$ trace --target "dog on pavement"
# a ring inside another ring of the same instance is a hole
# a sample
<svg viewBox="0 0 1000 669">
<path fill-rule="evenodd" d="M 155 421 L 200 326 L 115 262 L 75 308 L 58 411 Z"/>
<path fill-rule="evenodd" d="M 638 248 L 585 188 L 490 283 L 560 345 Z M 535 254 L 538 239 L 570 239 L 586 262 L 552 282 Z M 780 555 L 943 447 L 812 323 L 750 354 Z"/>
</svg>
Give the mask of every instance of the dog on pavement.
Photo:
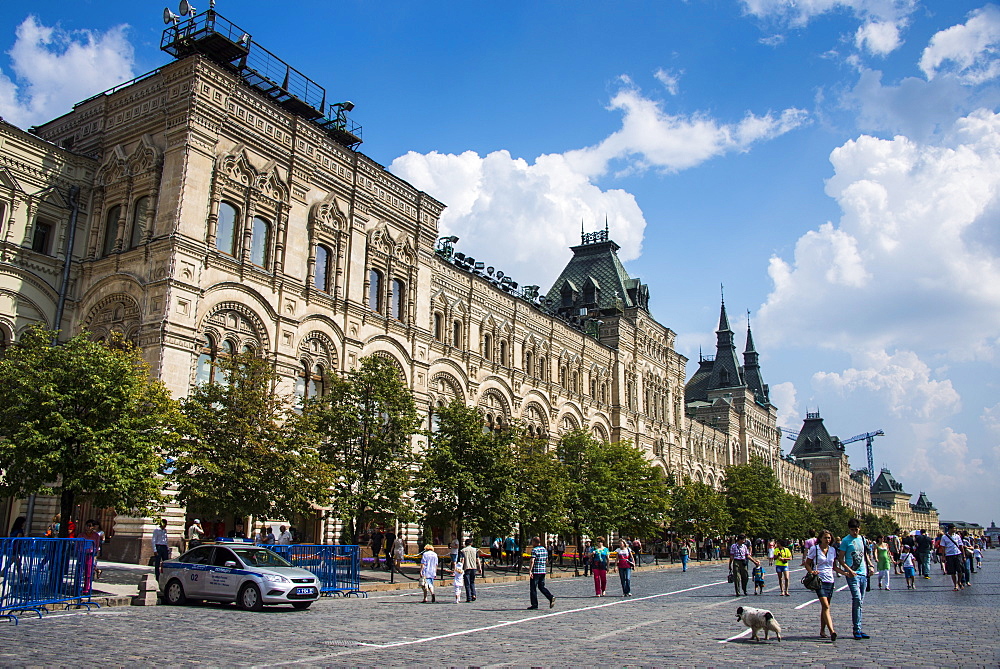
<svg viewBox="0 0 1000 669">
<path fill-rule="evenodd" d="M 771 612 L 766 610 L 742 606 L 737 608 L 736 615 L 736 619 L 744 624 L 752 630 L 752 634 L 751 638 L 756 641 L 760 642 L 759 631 L 764 630 L 766 641 L 769 637 L 769 633 L 774 632 L 779 643 L 781 639 L 781 627 Z"/>
</svg>

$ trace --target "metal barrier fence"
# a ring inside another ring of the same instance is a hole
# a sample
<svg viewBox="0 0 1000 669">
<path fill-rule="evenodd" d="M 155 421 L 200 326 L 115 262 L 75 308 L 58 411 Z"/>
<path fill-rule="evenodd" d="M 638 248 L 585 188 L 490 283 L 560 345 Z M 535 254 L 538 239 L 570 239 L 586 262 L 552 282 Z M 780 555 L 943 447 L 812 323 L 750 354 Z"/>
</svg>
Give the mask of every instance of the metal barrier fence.
<svg viewBox="0 0 1000 669">
<path fill-rule="evenodd" d="M 286 559 L 294 566 L 308 570 L 315 574 L 321 583 L 321 594 L 328 595 L 354 596 L 367 597 L 367 593 L 360 591 L 360 547 L 355 545 L 299 545 L 286 546 L 280 545 L 270 545 L 266 546 Z"/>
<path fill-rule="evenodd" d="M 96 563 L 96 550 L 92 541 L 85 539 L 25 538 L 2 538 L 0 542 L 0 616 L 18 622 L 17 613 L 34 612 L 41 618 L 49 605 L 63 603 L 69 608 L 99 606 L 90 600 L 91 583 Z"/>
</svg>

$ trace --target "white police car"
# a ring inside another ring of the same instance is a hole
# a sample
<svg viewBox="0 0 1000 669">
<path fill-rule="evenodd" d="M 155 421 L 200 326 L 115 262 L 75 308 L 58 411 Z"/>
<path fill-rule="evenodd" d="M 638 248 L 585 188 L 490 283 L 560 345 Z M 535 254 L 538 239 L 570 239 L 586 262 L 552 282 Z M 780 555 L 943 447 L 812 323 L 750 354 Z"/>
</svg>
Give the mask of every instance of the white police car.
<svg viewBox="0 0 1000 669">
<path fill-rule="evenodd" d="M 259 611 L 264 605 L 290 604 L 297 609 L 307 609 L 320 595 L 320 583 L 312 572 L 292 566 L 282 557 L 268 549 L 247 544 L 229 544 L 225 545 L 203 545 L 192 549 L 175 559 L 162 563 L 159 584 L 164 603 L 177 606 L 191 600 L 210 600 L 222 602 L 235 602 L 241 609 Z"/>
</svg>

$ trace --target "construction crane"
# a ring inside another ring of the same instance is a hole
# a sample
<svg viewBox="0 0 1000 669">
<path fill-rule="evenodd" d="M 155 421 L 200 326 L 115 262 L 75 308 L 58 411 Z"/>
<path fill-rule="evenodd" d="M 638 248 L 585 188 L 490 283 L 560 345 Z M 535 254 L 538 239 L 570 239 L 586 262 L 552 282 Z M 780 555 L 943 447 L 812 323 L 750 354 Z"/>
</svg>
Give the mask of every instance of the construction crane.
<svg viewBox="0 0 1000 669">
<path fill-rule="evenodd" d="M 866 440 L 868 467 L 871 486 L 874 486 L 875 478 L 873 460 L 873 441 L 876 436 L 884 436 L 884 431 L 880 429 L 872 432 L 863 433 L 842 441 L 841 444 L 845 445 L 859 441 Z"/>
</svg>

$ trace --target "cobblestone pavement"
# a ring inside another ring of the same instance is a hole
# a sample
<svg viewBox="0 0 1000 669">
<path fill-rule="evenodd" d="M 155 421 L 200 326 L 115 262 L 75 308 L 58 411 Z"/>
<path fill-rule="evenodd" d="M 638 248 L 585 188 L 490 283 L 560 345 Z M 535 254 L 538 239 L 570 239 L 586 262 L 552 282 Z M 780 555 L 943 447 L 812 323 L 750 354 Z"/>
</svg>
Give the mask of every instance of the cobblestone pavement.
<svg viewBox="0 0 1000 669">
<path fill-rule="evenodd" d="M 866 599 L 864 628 L 872 639 L 858 642 L 851 637 L 850 597 L 846 589 L 835 594 L 832 613 L 840 638 L 835 644 L 818 638 L 818 605 L 798 583 L 801 571 L 792 573 L 792 597 L 778 597 L 774 574 L 768 573 L 767 589 L 762 596 L 734 597 L 723 566 L 696 566 L 687 571 L 640 569 L 633 576 L 633 597 L 623 600 L 617 576 L 610 574 L 607 598 L 594 598 L 591 579 L 556 579 L 547 583 L 556 597 L 555 607 L 529 611 L 527 582 L 482 585 L 476 602 L 456 605 L 450 585 L 437 587 L 437 604 L 421 604 L 418 591 L 386 592 L 364 599 L 324 598 L 306 612 L 277 606 L 255 614 L 210 604 L 180 607 L 117 608 L 85 613 L 54 613 L 41 620 L 24 618 L 18 626 L 0 624 L 0 665 L 74 665 L 203 664 L 219 666 L 401 666 L 565 665 L 724 666 L 999 666 L 997 605 L 1000 601 L 1000 551 L 987 551 L 985 569 L 974 575 L 972 588 L 952 593 L 950 579 L 935 570 L 931 580 L 918 579 L 916 591 L 907 590 L 902 577 L 893 576 L 891 592 L 872 590 Z M 783 627 L 783 641 L 751 642 L 734 614 L 739 604 L 771 609 Z"/>
</svg>

